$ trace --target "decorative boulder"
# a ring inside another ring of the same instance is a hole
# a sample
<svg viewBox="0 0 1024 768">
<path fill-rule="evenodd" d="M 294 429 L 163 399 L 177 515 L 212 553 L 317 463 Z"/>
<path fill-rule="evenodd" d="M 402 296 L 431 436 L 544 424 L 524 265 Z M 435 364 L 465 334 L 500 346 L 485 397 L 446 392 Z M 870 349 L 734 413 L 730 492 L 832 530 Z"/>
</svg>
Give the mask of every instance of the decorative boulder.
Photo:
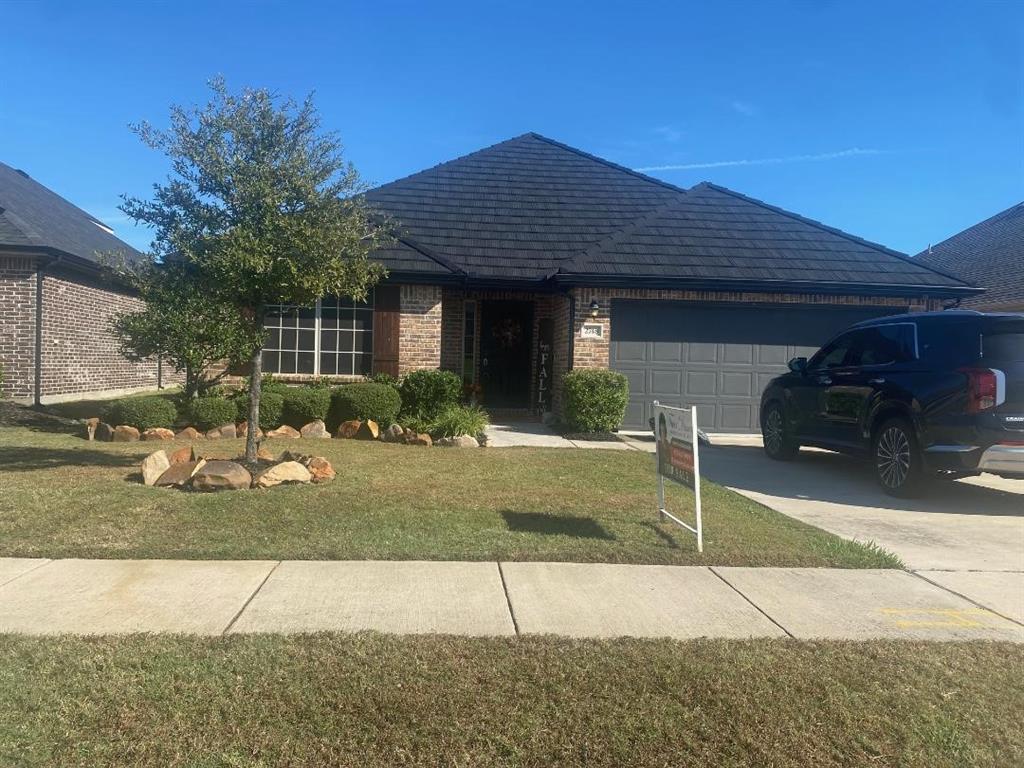
<svg viewBox="0 0 1024 768">
<path fill-rule="evenodd" d="M 407 443 L 410 445 L 416 445 L 430 447 L 433 441 L 430 435 L 425 433 L 420 433 L 411 438 L 407 438 Z"/>
<path fill-rule="evenodd" d="M 185 446 L 170 454 L 169 459 L 171 464 L 186 463 L 184 462 L 195 461 L 196 457 L 192 446 Z"/>
<path fill-rule="evenodd" d="M 479 448 L 479 443 L 474 437 L 466 435 L 460 435 L 462 436 L 441 438 L 437 440 L 434 444 L 438 446 L 464 448 Z"/>
<path fill-rule="evenodd" d="M 190 461 L 173 464 L 156 480 L 155 485 L 158 487 L 182 487 L 187 485 L 197 471 L 207 463 L 205 459 L 199 459 L 194 461 Z"/>
<path fill-rule="evenodd" d="M 175 435 L 175 439 L 180 440 L 193 440 L 202 439 L 203 435 L 193 427 L 189 426 L 181 430 Z"/>
<path fill-rule="evenodd" d="M 305 425 L 301 428 L 300 433 L 303 438 L 330 438 L 330 434 L 323 420 L 318 419 Z"/>
<path fill-rule="evenodd" d="M 275 429 L 269 430 L 266 434 L 267 439 L 275 438 L 282 438 L 297 439 L 300 437 L 300 433 L 292 427 L 287 425 L 283 425 Z"/>
<path fill-rule="evenodd" d="M 141 463 L 141 470 L 143 481 L 146 486 L 152 486 L 164 473 L 170 466 L 170 462 L 165 451 L 159 450 L 145 457 Z"/>
<path fill-rule="evenodd" d="M 275 460 L 273 455 L 266 447 L 260 446 L 257 451 L 257 460 L 262 461 L 271 462 Z"/>
<path fill-rule="evenodd" d="M 296 461 L 286 461 L 269 467 L 258 474 L 255 480 L 255 487 L 266 488 L 288 483 L 308 483 L 311 479 L 311 473 L 304 465 Z"/>
<path fill-rule="evenodd" d="M 137 428 L 127 425 L 119 425 L 114 428 L 112 438 L 113 442 L 134 442 L 140 440 L 140 433 Z"/>
<path fill-rule="evenodd" d="M 216 439 L 231 439 L 236 437 L 236 429 L 234 424 L 230 423 L 207 431 L 205 435 L 207 439 L 213 440 Z"/>
<path fill-rule="evenodd" d="M 380 431 L 379 425 L 374 420 L 367 420 L 362 422 L 355 436 L 357 439 L 366 440 L 375 440 L 379 437 Z"/>
<path fill-rule="evenodd" d="M 362 422 L 358 420 L 350 420 L 341 423 L 336 432 L 335 437 L 347 439 L 354 438 L 360 429 Z"/>
<path fill-rule="evenodd" d="M 248 421 L 242 421 L 236 425 L 236 437 L 241 438 L 246 438 L 248 430 Z M 264 437 L 263 431 L 257 428 L 256 432 L 256 436 L 258 440 Z"/>
<path fill-rule="evenodd" d="M 305 465 L 307 464 L 312 457 L 311 455 L 295 452 L 288 450 L 284 450 L 278 458 L 277 461 L 282 462 L 296 461 Z"/>
<path fill-rule="evenodd" d="M 403 442 L 405 437 L 403 428 L 397 424 L 391 424 L 382 434 L 382 439 L 386 442 Z"/>
<path fill-rule="evenodd" d="M 174 439 L 174 432 L 169 429 L 156 427 L 148 429 L 141 433 L 141 439 L 144 441 L 165 441 Z"/>
<path fill-rule="evenodd" d="M 96 440 L 108 442 L 113 440 L 114 436 L 114 429 L 108 424 L 104 422 L 99 422 L 95 430 L 95 438 Z"/>
<path fill-rule="evenodd" d="M 305 464 L 311 475 L 312 483 L 318 483 L 327 482 L 332 480 L 337 476 L 330 463 L 325 457 L 312 457 Z"/>
<path fill-rule="evenodd" d="M 252 478 L 249 472 L 241 465 L 233 461 L 219 460 L 206 461 L 193 475 L 191 485 L 194 490 L 203 491 L 236 490 L 249 488 L 252 482 Z"/>
<path fill-rule="evenodd" d="M 96 431 L 101 422 L 99 418 L 95 417 L 84 420 L 85 425 L 86 439 L 92 442 L 95 438 Z"/>
</svg>

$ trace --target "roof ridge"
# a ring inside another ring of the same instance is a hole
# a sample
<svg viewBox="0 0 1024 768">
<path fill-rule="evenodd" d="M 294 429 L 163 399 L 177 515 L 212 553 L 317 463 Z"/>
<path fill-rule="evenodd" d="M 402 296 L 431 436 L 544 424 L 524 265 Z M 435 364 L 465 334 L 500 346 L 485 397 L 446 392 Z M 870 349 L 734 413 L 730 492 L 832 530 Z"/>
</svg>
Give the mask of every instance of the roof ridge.
<svg viewBox="0 0 1024 768">
<path fill-rule="evenodd" d="M 467 275 L 467 272 L 451 262 L 447 259 L 437 254 L 432 250 L 412 239 L 407 237 L 396 235 L 397 240 L 427 257 L 455 274 Z"/>
<path fill-rule="evenodd" d="M 913 258 L 916 259 L 928 254 L 930 249 L 934 249 L 986 224 L 992 223 L 1005 217 L 1015 212 L 1024 213 L 1024 200 L 1012 205 L 1007 208 L 954 234 L 936 243 L 930 245 L 925 249 L 917 253 Z"/>
<path fill-rule="evenodd" d="M 782 208 L 770 204 L 708 181 L 701 181 L 688 191 L 692 192 L 700 188 L 711 189 L 729 195 L 823 230 L 860 244 L 874 249 L 905 262 L 930 271 L 965 285 L 970 285 L 959 277 L 941 270 L 917 260 L 913 257 L 872 241 L 867 240 L 842 230 Z"/>
<path fill-rule="evenodd" d="M 650 183 L 678 192 L 686 193 L 686 190 L 670 183 L 608 160 L 534 132 L 529 132 L 515 138 L 521 138 L 528 136 L 596 162 L 605 166 L 625 173 Z"/>
</svg>

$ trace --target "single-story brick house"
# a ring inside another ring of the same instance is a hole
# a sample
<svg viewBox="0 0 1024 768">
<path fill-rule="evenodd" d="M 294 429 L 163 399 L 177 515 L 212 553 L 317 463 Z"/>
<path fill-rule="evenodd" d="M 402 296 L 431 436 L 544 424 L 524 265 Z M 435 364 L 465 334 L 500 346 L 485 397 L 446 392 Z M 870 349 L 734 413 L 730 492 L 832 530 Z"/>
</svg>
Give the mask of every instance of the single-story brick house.
<svg viewBox="0 0 1024 768">
<path fill-rule="evenodd" d="M 28 402 L 48 402 L 99 393 L 110 394 L 153 388 L 159 384 L 162 372 L 157 361 L 133 363 L 123 357 L 109 329 L 113 314 L 139 306 L 139 300 L 106 278 L 98 262 L 99 254 L 119 252 L 131 257 L 139 254 L 112 234 L 112 229 L 20 171 L 0 162 L 0 368 L 2 375 L 1 395 Z"/>
<path fill-rule="evenodd" d="M 533 133 L 524 135 L 373 189 L 367 197 L 400 225 L 399 241 L 376 255 L 391 271 L 370 306 L 324 303 L 319 309 L 275 318 L 265 368 L 285 375 L 392 373 L 439 367 L 458 372 L 467 385 L 479 385 L 484 406 L 525 415 L 560 409 L 560 376 L 571 368 L 598 367 L 622 371 L 629 377 L 631 392 L 626 427 L 644 426 L 653 400 L 702 404 L 701 421 L 712 431 L 757 431 L 760 390 L 793 356 L 805 354 L 847 324 L 872 316 L 929 308 L 977 292 L 962 281 L 880 246 L 707 182 L 684 190 Z"/>
<path fill-rule="evenodd" d="M 962 279 L 985 289 L 983 294 L 967 297 L 962 300 L 962 307 L 984 311 L 1024 312 L 1024 202 L 1015 205 L 919 253 L 915 258 L 920 263 L 956 275 Z"/>
</svg>

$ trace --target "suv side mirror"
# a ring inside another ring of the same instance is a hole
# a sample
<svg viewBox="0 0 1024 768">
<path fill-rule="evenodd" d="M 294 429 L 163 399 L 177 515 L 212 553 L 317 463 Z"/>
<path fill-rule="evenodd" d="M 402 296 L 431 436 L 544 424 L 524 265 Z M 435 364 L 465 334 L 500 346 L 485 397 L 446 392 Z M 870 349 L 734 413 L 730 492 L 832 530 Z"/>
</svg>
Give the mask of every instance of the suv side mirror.
<svg viewBox="0 0 1024 768">
<path fill-rule="evenodd" d="M 795 357 L 788 362 L 788 367 L 792 372 L 802 374 L 806 371 L 807 363 L 807 358 L 803 357 Z"/>
</svg>

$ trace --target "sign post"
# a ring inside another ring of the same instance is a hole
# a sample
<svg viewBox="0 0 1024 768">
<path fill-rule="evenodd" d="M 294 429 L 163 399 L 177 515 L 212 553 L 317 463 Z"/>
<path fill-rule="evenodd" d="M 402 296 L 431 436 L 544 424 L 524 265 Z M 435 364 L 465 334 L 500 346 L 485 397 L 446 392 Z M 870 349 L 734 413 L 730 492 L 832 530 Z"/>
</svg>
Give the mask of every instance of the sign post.
<svg viewBox="0 0 1024 768">
<path fill-rule="evenodd" d="M 696 535 L 698 553 L 703 551 L 702 518 L 697 416 L 697 407 L 681 408 L 662 406 L 657 401 L 653 402 L 657 461 L 658 504 L 661 521 L 669 519 Z M 665 477 L 693 489 L 695 496 L 695 526 L 690 525 L 672 514 L 666 509 L 665 492 Z"/>
</svg>

